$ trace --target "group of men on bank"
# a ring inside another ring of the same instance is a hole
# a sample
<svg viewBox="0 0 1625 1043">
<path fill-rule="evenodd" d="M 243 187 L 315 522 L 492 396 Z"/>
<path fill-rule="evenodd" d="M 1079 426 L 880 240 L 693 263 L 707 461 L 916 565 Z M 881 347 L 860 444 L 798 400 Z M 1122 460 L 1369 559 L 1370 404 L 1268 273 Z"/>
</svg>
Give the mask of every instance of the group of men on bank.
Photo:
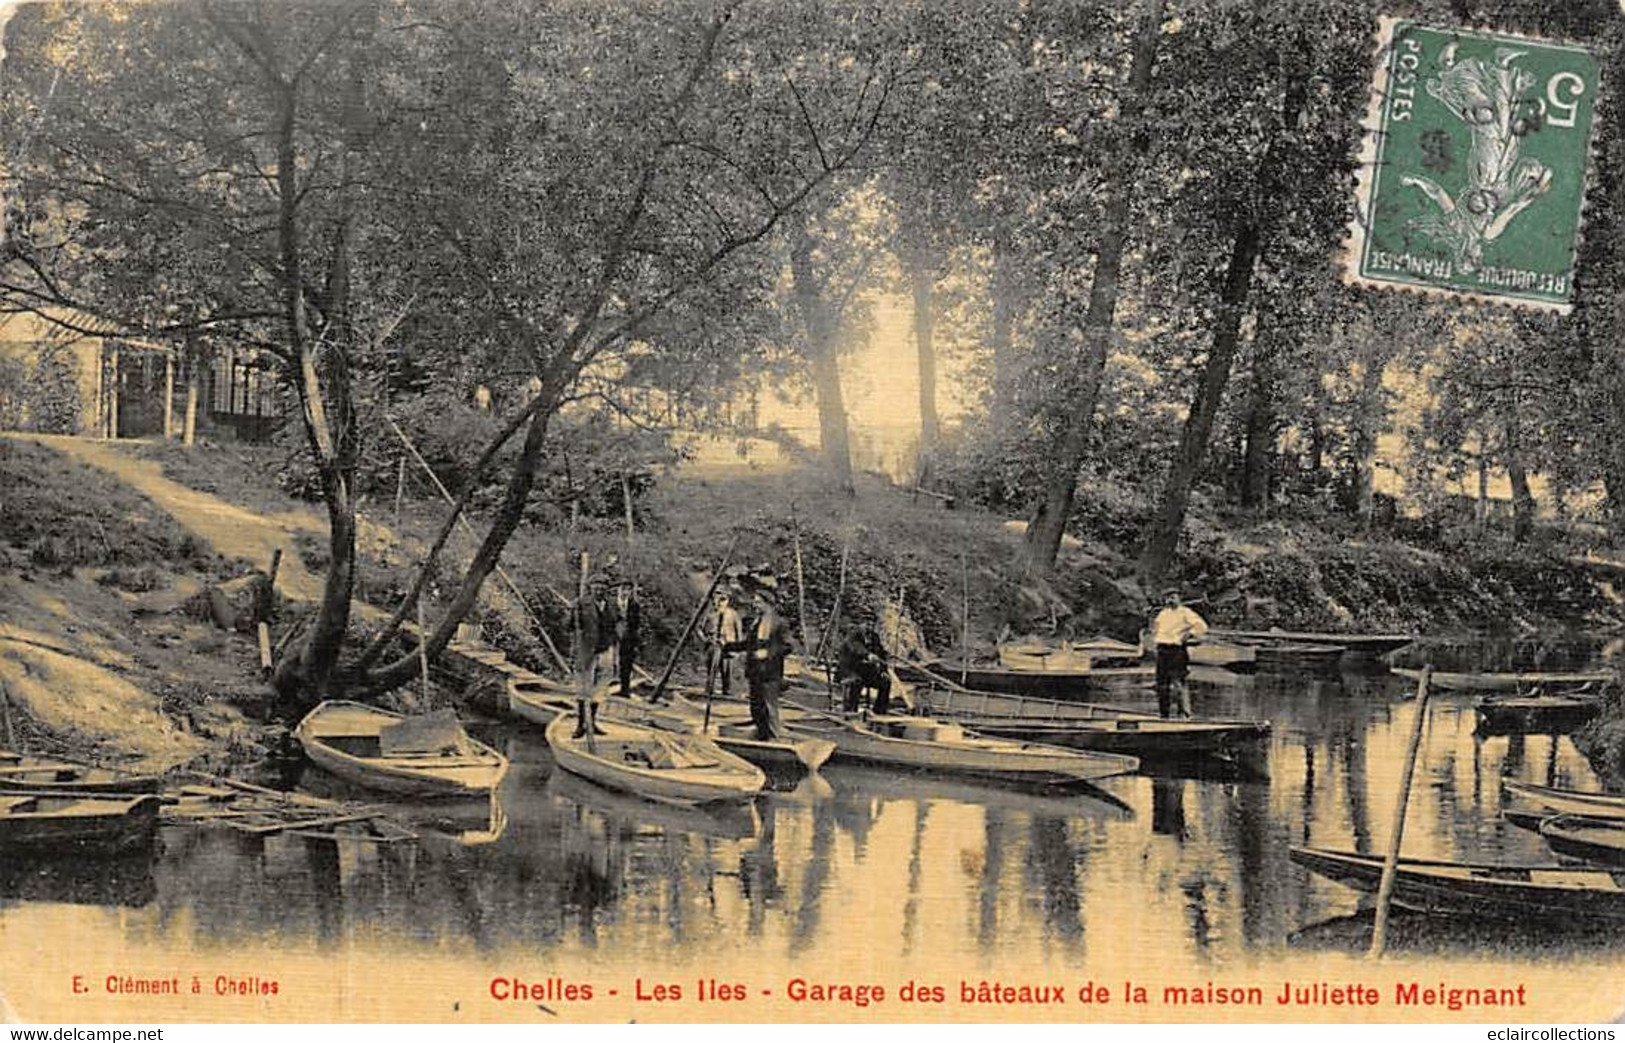
<svg viewBox="0 0 1625 1043">
<path fill-rule="evenodd" d="M 784 736 L 780 705 L 787 659 L 794 649 L 790 629 L 779 609 L 779 583 L 775 572 L 766 567 L 726 574 L 716 587 L 705 633 L 711 650 L 705 692 L 731 696 L 734 661 L 743 659 L 751 718 L 759 740 L 773 740 Z M 597 733 L 595 705 L 611 678 L 617 679 L 619 695 L 630 698 L 634 667 L 640 643 L 641 611 L 632 582 L 623 579 L 616 583 L 611 597 L 608 579 L 600 573 L 589 579 L 587 592 L 574 607 L 575 667 L 579 687 L 577 737 Z M 1209 628 L 1201 616 L 1184 603 L 1177 588 L 1167 590 L 1148 630 L 1156 665 L 1155 685 L 1161 717 L 1191 716 L 1187 681 L 1190 645 L 1204 640 Z M 859 711 L 865 691 L 873 692 L 872 713 L 885 716 L 890 710 L 891 674 L 886 653 L 873 627 L 853 626 L 837 651 L 836 677 L 844 692 L 844 708 L 849 714 Z"/>
</svg>

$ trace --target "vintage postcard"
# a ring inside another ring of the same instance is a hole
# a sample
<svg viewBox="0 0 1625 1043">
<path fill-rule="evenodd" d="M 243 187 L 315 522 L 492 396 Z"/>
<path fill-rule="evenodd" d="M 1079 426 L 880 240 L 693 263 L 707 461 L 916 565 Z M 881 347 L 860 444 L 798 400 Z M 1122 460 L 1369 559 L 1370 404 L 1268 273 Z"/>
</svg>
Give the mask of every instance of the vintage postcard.
<svg viewBox="0 0 1625 1043">
<path fill-rule="evenodd" d="M 856 0 L 49 0 L 0 5 L 0 1017 L 33 1025 L 245 1023 L 1603 1023 L 1625 1015 L 1625 426 L 1625 176 L 1625 17 L 1611 0 L 1378 3 L 1373 0 L 944 0 L 877 5 Z"/>
</svg>

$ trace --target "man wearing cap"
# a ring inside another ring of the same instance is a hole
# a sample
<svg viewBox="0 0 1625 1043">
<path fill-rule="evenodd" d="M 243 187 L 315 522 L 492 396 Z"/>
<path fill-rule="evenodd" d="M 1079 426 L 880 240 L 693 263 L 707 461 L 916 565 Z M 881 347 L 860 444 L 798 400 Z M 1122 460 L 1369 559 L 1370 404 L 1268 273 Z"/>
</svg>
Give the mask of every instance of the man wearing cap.
<svg viewBox="0 0 1625 1043">
<path fill-rule="evenodd" d="M 777 610 L 777 578 L 769 571 L 758 571 L 750 576 L 750 586 L 756 617 L 747 628 L 746 675 L 749 687 L 749 706 L 759 741 L 771 741 L 782 737 L 779 700 L 783 685 L 784 663 L 791 650 L 791 631 Z"/>
<path fill-rule="evenodd" d="M 606 598 L 604 577 L 596 574 L 589 578 L 587 594 L 574 607 L 574 653 L 573 660 L 578 686 L 576 739 L 585 736 L 590 728 L 593 734 L 603 734 L 596 725 L 596 705 L 599 698 L 598 684 L 612 676 L 615 635 L 614 609 Z"/>
<path fill-rule="evenodd" d="M 1200 642 L 1208 632 L 1208 624 L 1195 612 L 1184 604 L 1178 588 L 1168 588 L 1163 595 L 1164 607 L 1156 614 L 1150 627 L 1156 658 L 1155 684 L 1160 715 L 1165 718 L 1174 717 L 1174 694 L 1177 687 L 1179 695 L 1179 708 L 1182 716 L 1190 717 L 1189 697 L 1186 683 L 1189 661 L 1188 644 Z"/>
<path fill-rule="evenodd" d="M 708 633 L 712 646 L 710 670 L 707 675 L 706 692 L 708 696 L 716 689 L 724 700 L 731 696 L 732 663 L 734 656 L 749 647 L 745 637 L 745 624 L 739 612 L 734 606 L 737 594 L 730 584 L 718 585 L 714 595 L 713 608 Z M 720 689 L 712 688 L 715 683 Z"/>
</svg>

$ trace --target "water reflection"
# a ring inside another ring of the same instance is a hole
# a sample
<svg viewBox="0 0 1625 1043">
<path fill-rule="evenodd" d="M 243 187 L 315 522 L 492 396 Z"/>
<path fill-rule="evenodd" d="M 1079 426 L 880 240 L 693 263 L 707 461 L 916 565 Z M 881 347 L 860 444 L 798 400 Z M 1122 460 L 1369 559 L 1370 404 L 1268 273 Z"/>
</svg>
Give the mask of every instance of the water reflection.
<svg viewBox="0 0 1625 1043">
<path fill-rule="evenodd" d="M 1291 867 L 1286 852 L 1295 842 L 1372 852 L 1385 842 L 1393 815 L 1395 786 L 1416 707 L 1402 679 L 1363 674 L 1338 677 L 1234 676 L 1195 688 L 1199 713 L 1271 719 L 1270 779 L 1131 777 L 1106 782 L 1103 794 L 1044 795 L 838 766 L 742 808 L 719 812 L 673 809 L 610 792 L 556 770 L 538 734 L 517 727 L 490 734 L 514 760 L 499 811 L 475 808 L 469 821 L 440 812 L 412 824 L 423 840 L 399 847 L 166 827 L 157 860 L 105 871 L 82 866 L 0 871 L 0 929 L 24 915 L 31 924 L 76 922 L 68 911 L 87 902 L 127 909 L 112 929 L 179 953 L 266 943 L 278 949 L 485 956 L 491 959 L 608 955 L 688 962 L 711 958 L 843 962 L 858 947 L 878 966 L 927 955 L 971 968 L 1023 963 L 1143 962 L 1147 955 L 1220 967 L 1299 947 L 1338 947 L 1368 928 L 1355 893 Z M 1596 782 L 1568 738 L 1546 736 L 1483 738 L 1461 703 L 1441 698 L 1429 713 L 1407 833 L 1406 854 L 1459 860 L 1550 861 L 1539 836 L 1507 826 L 1499 817 L 1505 777 L 1583 788 Z M 1470 953 L 1491 940 L 1430 921 L 1407 920 L 1398 948 Z M 1116 701 L 1143 706 L 1150 693 L 1126 689 Z"/>
</svg>

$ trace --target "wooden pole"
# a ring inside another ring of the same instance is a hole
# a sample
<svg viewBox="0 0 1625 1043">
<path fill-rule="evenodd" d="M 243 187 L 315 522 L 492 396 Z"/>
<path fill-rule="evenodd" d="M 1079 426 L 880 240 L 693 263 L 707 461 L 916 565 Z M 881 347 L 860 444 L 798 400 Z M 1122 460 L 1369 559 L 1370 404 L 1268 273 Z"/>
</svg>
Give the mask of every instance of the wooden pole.
<svg viewBox="0 0 1625 1043">
<path fill-rule="evenodd" d="M 418 649 L 420 664 L 421 684 L 424 703 L 423 708 L 426 712 L 429 708 L 429 665 L 426 647 L 429 633 L 425 625 L 423 609 L 423 599 L 419 596 L 415 605 L 417 623 L 419 632 Z"/>
<path fill-rule="evenodd" d="M 1388 852 L 1385 860 L 1377 898 L 1374 930 L 1368 958 L 1382 957 L 1385 948 L 1390 906 L 1397 876 L 1397 870 L 1408 806 L 1408 801 L 1428 707 L 1433 666 L 1427 663 L 1423 668 L 1418 681 L 1415 718 L 1400 782 Z"/>
<path fill-rule="evenodd" d="M 715 569 L 710 585 L 691 615 L 650 696 L 651 704 L 659 701 L 677 664 L 680 655 L 712 601 L 715 592 L 722 580 L 724 571 L 731 560 L 738 538 L 735 534 Z"/>
<path fill-rule="evenodd" d="M 173 416 L 173 405 L 175 378 L 174 352 L 172 348 L 165 355 L 165 363 L 163 415 L 163 437 L 166 442 L 172 439 L 174 433 Z"/>
<path fill-rule="evenodd" d="M 395 499 L 395 514 L 397 527 L 400 523 L 403 509 L 404 491 L 404 486 L 406 475 L 406 456 L 399 457 L 398 466 L 397 487 Z"/>
<path fill-rule="evenodd" d="M 968 678 L 968 666 L 970 655 L 970 601 L 968 577 L 968 561 L 966 556 L 962 551 L 961 556 L 963 597 L 962 604 L 962 645 L 961 686 L 966 685 Z"/>
<path fill-rule="evenodd" d="M 803 650 L 811 649 L 813 645 L 808 627 L 809 619 L 808 615 L 802 551 L 795 506 L 793 502 L 790 507 L 796 577 L 798 592 L 798 608 Z"/>
</svg>

